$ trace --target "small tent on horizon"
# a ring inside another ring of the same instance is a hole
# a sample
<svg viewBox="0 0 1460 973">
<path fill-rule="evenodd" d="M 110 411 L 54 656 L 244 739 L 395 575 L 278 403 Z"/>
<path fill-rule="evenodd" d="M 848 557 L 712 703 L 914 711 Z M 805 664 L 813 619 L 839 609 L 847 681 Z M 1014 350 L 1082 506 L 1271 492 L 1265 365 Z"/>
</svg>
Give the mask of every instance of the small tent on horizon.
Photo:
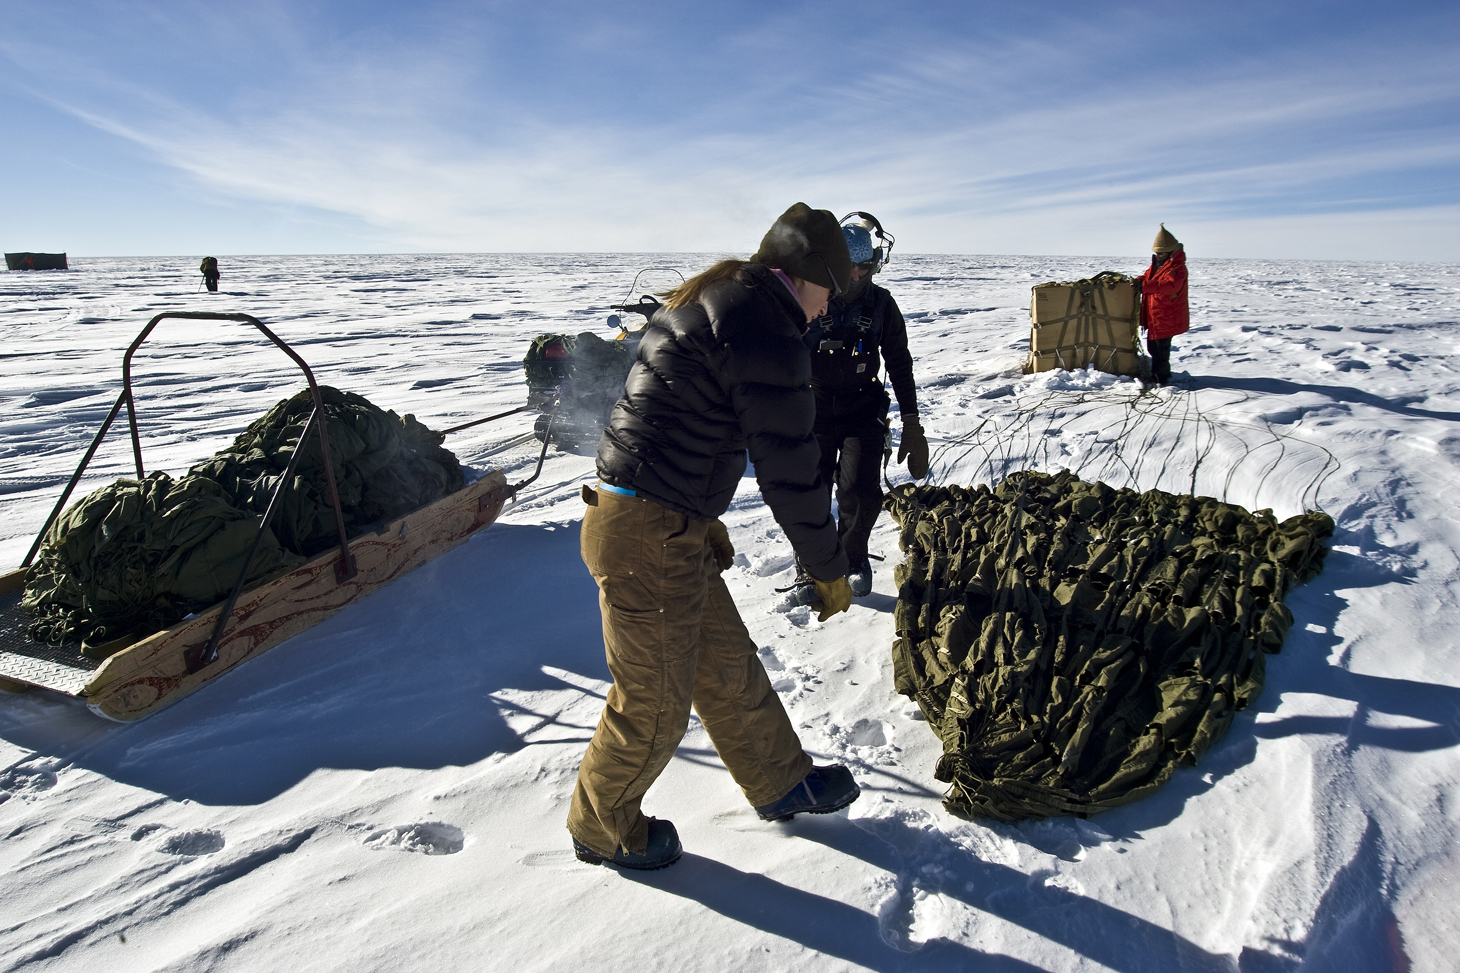
<svg viewBox="0 0 1460 973">
<path fill-rule="evenodd" d="M 7 270 L 64 270 L 69 269 L 66 253 L 44 253 L 24 252 L 10 253 L 6 252 L 5 257 Z"/>
</svg>

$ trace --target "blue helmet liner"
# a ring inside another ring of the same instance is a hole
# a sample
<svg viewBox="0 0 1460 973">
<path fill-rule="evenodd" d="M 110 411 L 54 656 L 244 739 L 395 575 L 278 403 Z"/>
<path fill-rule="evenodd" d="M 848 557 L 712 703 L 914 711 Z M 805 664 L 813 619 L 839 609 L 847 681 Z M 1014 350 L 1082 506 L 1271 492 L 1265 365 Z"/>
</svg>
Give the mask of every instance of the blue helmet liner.
<svg viewBox="0 0 1460 973">
<path fill-rule="evenodd" d="M 860 225 L 842 226 L 842 231 L 846 239 L 852 262 L 856 264 L 866 263 L 874 260 L 874 250 L 870 230 Z"/>
<path fill-rule="evenodd" d="M 889 261 L 895 238 L 884 229 L 876 217 L 864 211 L 855 211 L 841 218 L 842 229 L 854 264 L 871 264 L 871 272 L 875 274 Z M 873 237 L 874 233 L 877 241 L 874 247 Z"/>
</svg>

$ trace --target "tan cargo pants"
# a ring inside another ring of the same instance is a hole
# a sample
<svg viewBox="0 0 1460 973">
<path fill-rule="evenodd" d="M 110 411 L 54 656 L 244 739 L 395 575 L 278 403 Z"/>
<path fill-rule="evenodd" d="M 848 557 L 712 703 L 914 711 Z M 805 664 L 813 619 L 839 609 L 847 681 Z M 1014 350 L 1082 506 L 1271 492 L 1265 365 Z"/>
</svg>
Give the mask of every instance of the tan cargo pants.
<svg viewBox="0 0 1460 973">
<path fill-rule="evenodd" d="M 812 767 L 757 655 L 757 650 L 715 565 L 705 536 L 710 522 L 691 519 L 646 499 L 584 489 L 587 506 L 581 533 L 582 558 L 599 587 L 605 649 L 613 683 L 595 733 L 580 766 L 566 826 L 575 839 L 605 856 L 618 849 L 642 853 L 647 843 L 647 822 L 640 809 L 642 797 L 668 764 L 687 728 L 692 703 L 725 765 L 754 807 L 780 800 Z"/>
</svg>

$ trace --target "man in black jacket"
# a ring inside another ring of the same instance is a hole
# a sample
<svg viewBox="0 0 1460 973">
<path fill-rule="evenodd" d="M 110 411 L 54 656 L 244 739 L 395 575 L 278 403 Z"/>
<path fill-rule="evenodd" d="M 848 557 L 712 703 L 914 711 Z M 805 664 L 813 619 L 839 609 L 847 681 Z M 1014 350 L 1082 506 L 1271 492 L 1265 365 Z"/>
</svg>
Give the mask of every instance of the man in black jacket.
<svg viewBox="0 0 1460 973">
<path fill-rule="evenodd" d="M 598 450 L 599 487 L 584 489 L 583 558 L 599 587 L 605 649 L 614 684 L 579 771 L 567 824 L 579 860 L 638 869 L 662 868 L 679 859 L 681 847 L 673 824 L 643 815 L 641 798 L 672 757 L 687 727 L 691 702 L 732 776 L 763 820 L 785 820 L 799 812 L 832 812 L 854 801 L 860 790 L 845 766 L 814 767 L 800 744 L 720 574 L 731 562 L 733 547 L 721 521 L 750 460 L 772 513 L 816 581 L 822 621 L 851 604 L 845 563 L 819 474 L 809 353 L 801 339 L 807 322 L 824 310 L 828 296 L 849 286 L 850 258 L 834 215 L 797 203 L 775 222 L 752 261 L 724 260 L 675 289 L 651 319 Z"/>
<path fill-rule="evenodd" d="M 204 281 L 209 292 L 217 292 L 220 274 L 216 257 L 207 256 L 200 262 L 200 271 L 204 277 Z"/>
<path fill-rule="evenodd" d="M 827 310 L 811 324 L 804 340 L 812 353 L 812 385 L 816 400 L 815 435 L 821 450 L 821 476 L 828 490 L 835 484 L 840 539 L 849 561 L 849 581 L 854 596 L 864 596 L 871 591 L 872 571 L 867 551 L 869 537 L 881 509 L 880 465 L 888 435 L 889 400 L 879 368 L 884 363 L 898 403 L 902 429 L 898 463 L 906 459 L 910 475 L 919 480 L 927 474 L 928 448 L 920 424 L 905 322 L 892 294 L 870 280 L 887 261 L 894 240 L 870 214 L 858 212 L 844 218 L 843 230 L 853 264 L 849 289 L 829 302 Z M 804 604 L 814 600 L 814 586 L 799 564 L 798 579 L 786 605 Z"/>
</svg>

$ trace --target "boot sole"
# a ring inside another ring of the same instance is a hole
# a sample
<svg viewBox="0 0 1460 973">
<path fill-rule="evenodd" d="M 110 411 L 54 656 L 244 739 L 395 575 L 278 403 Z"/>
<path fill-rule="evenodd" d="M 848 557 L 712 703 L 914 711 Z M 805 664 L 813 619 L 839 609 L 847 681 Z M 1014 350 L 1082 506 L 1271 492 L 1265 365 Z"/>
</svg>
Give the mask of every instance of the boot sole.
<svg viewBox="0 0 1460 973">
<path fill-rule="evenodd" d="M 675 864 L 683 855 L 682 849 L 674 854 L 672 858 L 651 863 L 637 864 L 615 861 L 611 856 L 603 856 L 586 847 L 574 842 L 574 849 L 575 857 L 581 862 L 592 865 L 601 865 L 606 864 L 621 868 L 639 871 L 661 870 Z"/>
<path fill-rule="evenodd" d="M 806 813 L 813 814 L 824 814 L 833 813 L 847 807 L 861 796 L 859 786 L 856 791 L 843 802 L 832 806 L 824 806 L 804 808 L 782 816 L 772 817 L 761 817 L 764 822 L 779 823 L 792 820 L 796 814 Z"/>
</svg>

